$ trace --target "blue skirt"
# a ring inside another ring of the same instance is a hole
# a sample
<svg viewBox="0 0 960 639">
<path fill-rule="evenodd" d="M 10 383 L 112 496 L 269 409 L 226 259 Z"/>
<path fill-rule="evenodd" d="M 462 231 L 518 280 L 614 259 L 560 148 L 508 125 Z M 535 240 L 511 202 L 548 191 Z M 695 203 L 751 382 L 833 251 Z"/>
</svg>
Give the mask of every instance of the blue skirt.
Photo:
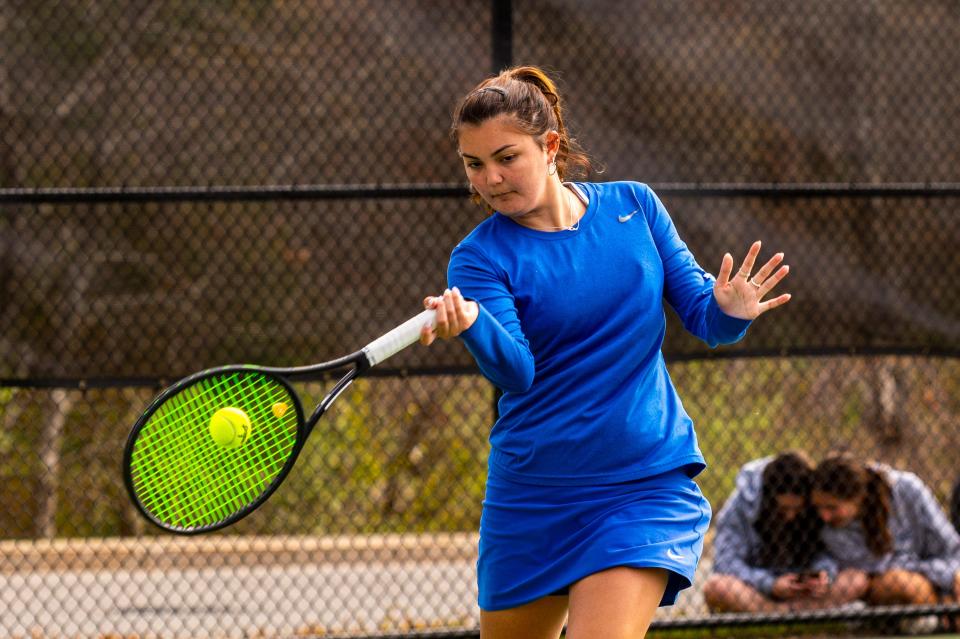
<svg viewBox="0 0 960 639">
<path fill-rule="evenodd" d="M 673 605 L 679 591 L 691 585 L 712 511 L 694 480 L 682 468 L 652 477 L 612 485 L 555 487 L 523 484 L 492 476 L 488 477 L 480 525 L 478 572 L 479 608 L 490 611 L 512 608 L 549 595 L 565 595 L 570 585 L 591 574 L 618 566 L 666 568 L 670 573 L 660 606 Z"/>
</svg>

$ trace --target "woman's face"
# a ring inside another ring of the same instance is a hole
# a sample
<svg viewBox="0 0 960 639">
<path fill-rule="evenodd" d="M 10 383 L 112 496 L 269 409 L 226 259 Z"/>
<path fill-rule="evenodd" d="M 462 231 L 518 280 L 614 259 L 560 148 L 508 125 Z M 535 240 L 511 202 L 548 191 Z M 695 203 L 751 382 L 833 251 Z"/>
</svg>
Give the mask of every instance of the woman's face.
<svg viewBox="0 0 960 639">
<path fill-rule="evenodd" d="M 543 146 L 532 136 L 519 130 L 509 117 L 502 116 L 485 121 L 478 125 L 463 125 L 459 133 L 459 146 L 468 180 L 480 196 L 493 208 L 503 214 L 512 217 L 520 217 L 544 205 L 548 177 L 547 168 L 555 152 L 553 140 L 557 133 L 548 134 L 547 144 Z"/>
<path fill-rule="evenodd" d="M 781 519 L 787 523 L 791 522 L 803 513 L 807 505 L 804 496 L 797 494 L 784 493 L 775 496 L 777 507 L 777 511 Z"/>
<path fill-rule="evenodd" d="M 824 523 L 832 527 L 844 527 L 856 519 L 859 515 L 860 502 L 856 499 L 845 499 L 820 491 L 813 491 L 811 498 L 812 503 Z"/>
</svg>

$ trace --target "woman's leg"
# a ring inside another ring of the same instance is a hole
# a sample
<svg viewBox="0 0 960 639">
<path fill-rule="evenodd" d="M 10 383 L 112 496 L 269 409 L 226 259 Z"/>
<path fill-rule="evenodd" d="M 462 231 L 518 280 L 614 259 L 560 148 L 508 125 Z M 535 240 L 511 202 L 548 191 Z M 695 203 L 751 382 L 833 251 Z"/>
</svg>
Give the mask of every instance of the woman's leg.
<svg viewBox="0 0 960 639">
<path fill-rule="evenodd" d="M 593 574 L 579 581 L 571 586 L 569 598 L 569 618 L 566 635 L 567 639 L 640 639 L 644 637 L 665 591 L 668 580 L 668 573 L 665 569 L 617 567 Z"/>
<path fill-rule="evenodd" d="M 938 596 L 935 588 L 929 580 L 921 574 L 899 569 L 894 569 L 876 576 L 871 579 L 869 591 L 867 597 L 869 602 L 874 605 L 919 604 L 937 604 Z"/>
<path fill-rule="evenodd" d="M 921 574 L 900 569 L 894 569 L 871 578 L 868 600 L 871 604 L 880 605 L 917 604 L 924 605 L 937 603 L 939 598 L 936 589 L 930 581 Z M 941 621 L 937 616 L 907 618 L 900 622 L 900 632 L 912 636 L 934 632 L 939 628 Z"/>
<path fill-rule="evenodd" d="M 842 605 L 859 599 L 863 599 L 867 594 L 870 586 L 870 578 L 864 571 L 853 569 L 847 569 L 839 572 L 836 579 L 830 587 L 827 596 L 833 605 Z"/>
<path fill-rule="evenodd" d="M 786 612 L 789 608 L 785 603 L 776 601 L 765 595 L 741 580 L 731 575 L 714 574 L 705 582 L 703 594 L 708 607 L 715 612 Z"/>
<path fill-rule="evenodd" d="M 568 596 L 547 596 L 527 604 L 505 610 L 491 611 L 480 610 L 480 639 L 558 639 L 567 616 Z"/>
</svg>

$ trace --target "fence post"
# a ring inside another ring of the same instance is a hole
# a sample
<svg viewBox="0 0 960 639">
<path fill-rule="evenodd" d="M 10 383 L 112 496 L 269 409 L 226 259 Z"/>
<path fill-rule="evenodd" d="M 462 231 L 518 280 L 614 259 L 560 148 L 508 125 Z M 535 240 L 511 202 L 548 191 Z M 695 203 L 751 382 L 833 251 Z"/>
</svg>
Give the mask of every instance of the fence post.
<svg viewBox="0 0 960 639">
<path fill-rule="evenodd" d="M 494 75 L 513 65 L 512 46 L 512 0 L 492 0 L 491 9 L 491 33 L 492 71 Z"/>
</svg>

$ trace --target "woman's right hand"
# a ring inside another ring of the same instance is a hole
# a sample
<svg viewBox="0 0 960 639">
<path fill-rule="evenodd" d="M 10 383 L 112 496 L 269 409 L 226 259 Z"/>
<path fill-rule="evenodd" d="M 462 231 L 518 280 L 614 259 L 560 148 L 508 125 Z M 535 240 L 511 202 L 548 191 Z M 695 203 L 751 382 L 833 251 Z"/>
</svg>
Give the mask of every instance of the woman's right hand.
<svg viewBox="0 0 960 639">
<path fill-rule="evenodd" d="M 479 314 L 479 308 L 476 302 L 465 300 L 457 287 L 445 290 L 442 296 L 424 298 L 424 305 L 425 309 L 434 309 L 436 312 L 435 327 L 426 326 L 421 330 L 420 343 L 424 345 L 430 345 L 436 338 L 447 339 L 455 337 L 472 326 Z"/>
</svg>

